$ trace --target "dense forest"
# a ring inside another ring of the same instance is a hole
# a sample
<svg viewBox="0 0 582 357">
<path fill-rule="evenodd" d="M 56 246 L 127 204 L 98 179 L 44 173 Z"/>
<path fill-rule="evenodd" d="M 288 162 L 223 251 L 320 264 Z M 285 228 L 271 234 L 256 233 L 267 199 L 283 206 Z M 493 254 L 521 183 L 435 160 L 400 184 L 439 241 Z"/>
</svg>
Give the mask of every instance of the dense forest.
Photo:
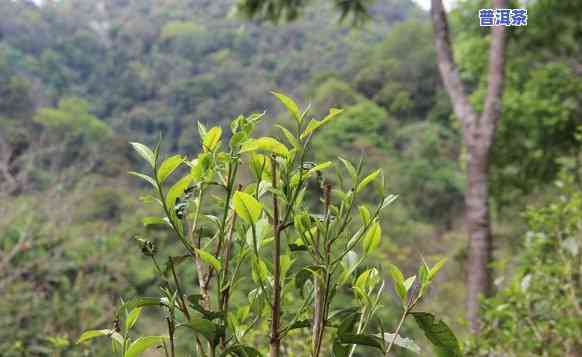
<svg viewBox="0 0 582 357">
<path fill-rule="evenodd" d="M 323 163 L 341 158 L 360 164 L 360 170 L 382 169 L 383 191 L 398 195 L 378 223 L 383 245 L 369 254 L 369 266 L 397 265 L 407 277 L 414 275 L 420 261 L 447 261 L 420 305 L 436 314 L 454 331 L 466 356 L 582 356 L 582 310 L 580 154 L 582 106 L 582 3 L 575 0 L 528 0 L 529 26 L 507 29 L 502 109 L 489 164 L 489 203 L 493 234 L 492 293 L 481 301 L 481 334 L 472 334 L 465 316 L 468 245 L 464 223 L 468 148 L 451 98 L 441 77 L 430 14 L 411 0 L 379 0 L 368 6 L 365 21 L 355 23 L 338 12 L 332 1 L 313 0 L 289 21 L 272 21 L 245 15 L 243 0 L 46 0 L 41 4 L 26 0 L 0 0 L 0 297 L 0 356 L 111 356 L 110 341 L 76 343 L 83 331 L 113 327 L 120 304 L 136 296 L 158 296 L 160 279 L 136 236 L 153 241 L 162 257 L 180 256 L 181 249 L 170 231 L 158 225 L 143 225 L 142 217 L 160 215 L 150 204 L 148 184 L 128 175 L 129 171 L 145 172 L 149 168 L 128 142 L 140 142 L 153 149 L 158 142 L 164 157 L 182 153 L 190 160 L 207 151 L 208 128 L 221 127 L 223 146 L 235 139 L 236 127 L 256 113 L 266 113 L 254 131 L 285 140 L 274 125 L 293 126 L 294 120 L 269 91 L 286 93 L 316 118 L 324 118 L 331 107 L 344 110 L 311 141 L 308 162 Z M 488 53 L 491 40 L 489 29 L 479 27 L 477 11 L 490 5 L 488 1 L 459 1 L 448 14 L 455 57 L 472 106 L 480 113 L 486 105 Z M 398 289 L 382 271 L 387 283 L 381 294 L 378 320 L 394 331 L 399 318 Z M 415 340 L 413 348 L 401 341 L 392 355 L 431 355 L 432 350 L 421 329 L 407 321 L 399 334 Z M 142 335 L 164 335 L 165 323 L 157 311 L 144 309 L 134 328 Z M 288 355 L 308 356 L 310 329 L 297 328 L 283 346 Z M 254 342 L 269 334 L 268 322 L 256 325 L 246 338 Z M 340 304 L 348 304 L 354 293 L 344 286 L 335 293 Z M 177 356 L 191 356 L 189 341 L 177 341 Z M 377 193 L 364 191 L 360 199 L 371 208 L 378 200 Z M 358 347 L 350 356 L 372 356 L 372 350 Z M 193 275 L 195 267 L 180 264 L 179 270 Z M 320 199 L 311 199 L 305 204 L 317 208 Z M 248 294 L 251 282 L 236 287 Z M 240 304 L 244 295 L 232 297 Z"/>
</svg>

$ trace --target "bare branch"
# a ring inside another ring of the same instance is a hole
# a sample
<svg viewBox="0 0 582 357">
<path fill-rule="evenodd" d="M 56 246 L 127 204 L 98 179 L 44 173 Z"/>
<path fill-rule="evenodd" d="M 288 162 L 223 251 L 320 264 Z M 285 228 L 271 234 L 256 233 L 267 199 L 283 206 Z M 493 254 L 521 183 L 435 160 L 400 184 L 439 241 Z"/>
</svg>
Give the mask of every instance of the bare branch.
<svg viewBox="0 0 582 357">
<path fill-rule="evenodd" d="M 432 0 L 431 7 L 431 14 L 439 69 L 446 89 L 450 96 L 454 111 L 456 115 L 462 122 L 464 129 L 464 134 L 467 138 L 474 124 L 477 116 L 473 108 L 465 91 L 464 85 L 460 77 L 458 67 L 454 60 L 446 15 L 442 2 L 442 0 Z"/>
<path fill-rule="evenodd" d="M 488 145 L 492 144 L 495 130 L 501 114 L 502 96 L 504 77 L 504 66 L 506 38 L 506 32 L 504 27 L 500 26 L 496 26 L 492 28 L 489 56 L 487 84 L 487 95 L 485 101 L 483 113 L 481 115 L 481 120 L 486 129 L 485 135 L 488 141 Z M 506 0 L 494 0 L 493 3 L 494 8 L 507 8 Z"/>
</svg>

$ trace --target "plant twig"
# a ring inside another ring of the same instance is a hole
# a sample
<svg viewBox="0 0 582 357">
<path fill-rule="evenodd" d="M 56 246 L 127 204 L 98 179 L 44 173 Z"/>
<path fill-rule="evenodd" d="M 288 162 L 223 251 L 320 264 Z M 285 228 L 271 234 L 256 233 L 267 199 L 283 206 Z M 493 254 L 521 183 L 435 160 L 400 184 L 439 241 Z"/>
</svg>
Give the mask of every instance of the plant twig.
<svg viewBox="0 0 582 357">
<path fill-rule="evenodd" d="M 273 266 L 273 271 L 274 285 L 272 295 L 272 315 L 271 328 L 270 351 L 270 357 L 278 357 L 280 352 L 280 337 L 279 333 L 280 317 L 280 297 L 281 293 L 280 278 L 280 233 L 278 200 L 275 192 L 273 194 L 273 220 L 272 224 L 274 237 Z M 272 186 L 275 191 L 277 188 L 277 167 L 276 158 L 273 154 L 271 158 L 272 170 Z"/>
<path fill-rule="evenodd" d="M 389 357 L 389 353 L 397 338 L 398 338 L 399 332 L 404 322 L 410 311 L 411 310 L 407 307 L 404 311 L 395 331 L 390 343 L 387 348 L 385 353 L 385 357 Z"/>
</svg>

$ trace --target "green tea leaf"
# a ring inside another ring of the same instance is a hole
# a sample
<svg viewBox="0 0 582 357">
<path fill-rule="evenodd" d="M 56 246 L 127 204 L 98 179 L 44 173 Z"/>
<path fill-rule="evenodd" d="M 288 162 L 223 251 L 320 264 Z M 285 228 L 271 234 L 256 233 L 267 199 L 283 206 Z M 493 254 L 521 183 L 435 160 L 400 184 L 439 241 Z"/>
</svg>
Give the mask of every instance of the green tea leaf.
<svg viewBox="0 0 582 357">
<path fill-rule="evenodd" d="M 381 239 L 381 228 L 379 223 L 375 222 L 368 230 L 362 240 L 363 249 L 366 254 L 368 254 L 375 250 L 379 246 Z"/>
<path fill-rule="evenodd" d="M 355 284 L 353 285 L 363 291 L 364 291 L 368 290 L 365 288 L 373 288 L 378 282 L 378 271 L 374 268 L 370 268 L 361 273 L 356 280 Z"/>
<path fill-rule="evenodd" d="M 142 307 L 138 307 L 131 310 L 126 319 L 125 324 L 126 330 L 129 330 L 134 326 L 138 319 L 141 313 L 142 309 Z"/>
<path fill-rule="evenodd" d="M 288 96 L 278 92 L 272 91 L 271 93 L 282 103 L 297 122 L 301 122 L 302 118 L 302 116 L 298 105 L 297 104 L 293 99 Z"/>
<path fill-rule="evenodd" d="M 388 195 L 383 201 L 381 208 L 382 209 L 386 207 L 396 200 L 398 197 L 398 195 L 390 194 L 392 195 Z"/>
<path fill-rule="evenodd" d="M 338 327 L 337 332 L 338 336 L 351 334 L 354 330 L 355 326 L 359 320 L 361 315 L 359 311 L 351 312 L 348 311 L 347 315 L 341 320 L 341 322 Z"/>
<path fill-rule="evenodd" d="M 125 351 L 124 357 L 137 357 L 139 356 L 148 349 L 157 345 L 162 344 L 164 339 L 168 338 L 164 336 L 144 336 L 146 337 L 141 337 L 137 339 L 131 344 L 126 352 Z"/>
<path fill-rule="evenodd" d="M 430 270 L 428 276 L 428 281 L 431 281 L 441 269 L 443 267 L 447 260 L 447 258 L 445 257 L 437 262 Z"/>
<path fill-rule="evenodd" d="M 213 128 L 209 130 L 204 138 L 203 143 L 203 150 L 206 151 L 213 151 L 217 146 L 220 140 L 222 133 L 222 129 L 219 127 L 213 127 Z"/>
<path fill-rule="evenodd" d="M 156 167 L 155 166 L 155 156 L 151 149 L 150 149 L 146 146 L 140 143 L 134 142 L 130 142 L 130 143 L 134 149 L 141 157 L 147 161 L 152 168 Z"/>
<path fill-rule="evenodd" d="M 425 335 L 434 346 L 435 355 L 439 357 L 461 357 L 462 353 L 457 339 L 448 326 L 440 319 L 437 320 L 434 315 L 424 312 L 412 312 L 412 314 L 420 328 L 424 331 Z"/>
<path fill-rule="evenodd" d="M 307 175 L 310 175 L 318 171 L 322 171 L 328 168 L 333 167 L 333 163 L 330 161 L 329 161 L 322 163 L 318 164 L 312 168 L 307 172 Z"/>
<path fill-rule="evenodd" d="M 318 129 L 322 127 L 328 123 L 344 110 L 337 109 L 335 108 L 331 108 L 329 113 L 323 120 L 319 121 L 314 119 L 310 121 L 303 133 L 301 134 L 300 139 L 304 139 L 313 133 Z"/>
<path fill-rule="evenodd" d="M 213 343 L 215 338 L 218 333 L 218 326 L 210 321 L 208 320 L 193 316 L 190 321 L 189 327 L 190 327 L 196 332 L 200 334 L 206 338 L 209 342 Z"/>
<path fill-rule="evenodd" d="M 407 292 L 408 292 L 414 283 L 414 282 L 416 279 L 416 275 L 415 275 L 406 279 L 403 284 Z"/>
<path fill-rule="evenodd" d="M 167 223 L 163 218 L 159 217 L 145 217 L 143 220 L 143 222 L 144 226 L 157 225 L 166 225 Z"/>
<path fill-rule="evenodd" d="M 384 333 L 384 338 L 385 342 L 389 344 L 392 340 L 394 340 L 394 344 L 400 347 L 405 348 L 416 353 L 420 353 L 421 349 L 412 339 L 408 338 L 401 337 L 400 335 L 395 335 L 391 333 Z"/>
<path fill-rule="evenodd" d="M 357 172 L 355 168 L 352 163 L 347 160 L 340 157 L 337 158 L 343 163 L 343 164 L 347 170 L 353 182 L 355 183 L 357 179 Z"/>
<path fill-rule="evenodd" d="M 140 178 L 149 183 L 157 190 L 157 185 L 154 179 L 151 177 L 147 175 L 140 173 L 132 171 L 131 171 L 127 174 Z"/>
<path fill-rule="evenodd" d="M 157 173 L 158 180 L 160 184 L 164 182 L 184 161 L 184 157 L 180 155 L 175 155 L 165 159 L 160 166 Z"/>
<path fill-rule="evenodd" d="M 107 336 L 111 336 L 115 331 L 111 329 L 104 329 L 100 330 L 89 330 L 82 333 L 82 334 L 79 338 L 76 343 L 78 344 L 96 337 Z"/>
<path fill-rule="evenodd" d="M 401 271 L 395 265 L 388 263 L 389 272 L 394 284 L 394 288 L 396 292 L 400 298 L 403 304 L 406 304 L 407 295 L 407 291 L 404 285 L 404 277 Z"/>
<path fill-rule="evenodd" d="M 171 211 L 172 215 L 174 212 L 173 208 L 176 203 L 176 199 L 180 197 L 188 187 L 192 181 L 192 175 L 188 174 L 175 183 L 169 190 L 166 197 L 166 202 L 167 208 Z"/>
<path fill-rule="evenodd" d="M 248 194 L 241 191 L 237 191 L 233 196 L 233 205 L 236 212 L 238 216 L 248 223 L 255 224 L 262 213 L 263 205 L 259 202 L 252 196 Z"/>
<path fill-rule="evenodd" d="M 382 351 L 383 351 L 383 340 L 374 335 L 358 334 L 346 334 L 338 336 L 340 344 L 353 344 L 374 347 Z"/>
<path fill-rule="evenodd" d="M 358 207 L 358 210 L 360 214 L 363 224 L 368 224 L 368 223 L 370 220 L 370 215 L 369 211 L 366 206 L 363 205 Z"/>
<path fill-rule="evenodd" d="M 303 148 L 302 147 L 300 143 L 294 135 L 286 128 L 280 125 L 276 125 L 276 127 L 277 127 L 282 131 L 286 138 L 293 147 L 299 150 L 299 149 Z"/>
<path fill-rule="evenodd" d="M 287 147 L 276 139 L 269 137 L 261 137 L 261 138 L 250 140 L 244 143 L 241 148 L 241 153 L 243 153 L 258 150 L 263 150 L 286 157 L 289 155 L 289 151 Z"/>
<path fill-rule="evenodd" d="M 206 136 L 208 131 L 205 125 L 198 121 L 197 124 L 198 131 L 201 142 L 202 141 L 204 140 Z"/>
<path fill-rule="evenodd" d="M 367 185 L 373 181 L 380 175 L 381 171 L 379 168 L 378 170 L 377 170 L 373 172 L 362 180 L 358 185 L 356 189 L 356 192 L 359 192 L 363 190 Z"/>
<path fill-rule="evenodd" d="M 202 261 L 213 266 L 214 269 L 219 270 L 221 269 L 221 262 L 215 257 L 211 254 L 201 249 L 199 249 L 195 248 L 196 252 Z"/>
<path fill-rule="evenodd" d="M 334 357 L 349 357 L 350 349 L 348 346 L 345 346 L 340 343 L 339 339 L 336 339 L 333 344 L 333 348 L 332 352 Z"/>
</svg>

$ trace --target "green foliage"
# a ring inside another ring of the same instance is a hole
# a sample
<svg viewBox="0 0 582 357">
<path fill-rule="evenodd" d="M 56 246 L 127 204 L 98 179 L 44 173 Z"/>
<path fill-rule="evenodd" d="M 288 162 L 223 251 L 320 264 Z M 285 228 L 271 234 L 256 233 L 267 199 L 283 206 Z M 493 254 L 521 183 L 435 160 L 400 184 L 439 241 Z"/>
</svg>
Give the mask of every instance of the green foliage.
<svg viewBox="0 0 582 357">
<path fill-rule="evenodd" d="M 562 173 L 553 201 L 545 207 L 528 210 L 526 214 L 529 225 L 529 229 L 523 240 L 516 258 L 514 272 L 502 289 L 493 297 L 482 302 L 484 320 L 481 337 L 473 340 L 469 346 L 469 355 L 476 356 L 507 355 L 512 356 L 537 356 L 545 354 L 553 356 L 577 353 L 580 349 L 580 335 L 582 331 L 582 312 L 579 298 L 582 294 L 580 276 L 581 249 L 580 218 L 582 211 L 582 196 L 578 182 L 570 175 Z"/>
<path fill-rule="evenodd" d="M 389 265 L 403 313 L 393 339 L 385 339 L 384 328 L 375 322 L 385 291 L 379 268 L 364 265 L 365 259 L 378 249 L 383 239 L 379 219 L 382 211 L 397 198 L 391 194 L 375 203 L 376 207 L 371 213 L 365 206 L 359 206 L 362 222 L 353 222 L 353 212 L 358 205 L 359 196 L 383 176 L 380 169 L 364 175 L 361 164 L 356 167 L 343 159 L 351 179 L 333 188 L 327 179 L 321 180 L 324 169 L 332 166 L 331 162 L 316 164 L 306 169 L 306 157 L 313 136 L 326 130 L 324 126 L 342 111 L 333 109 L 322 120 L 303 120 L 306 114 L 289 96 L 274 93 L 295 120 L 295 128 L 282 130 L 294 147 L 290 150 L 275 138 L 250 136 L 263 115 L 239 116 L 231 124 L 231 142 L 227 151 L 221 151 L 220 141 L 222 130 L 218 127 L 209 129 L 199 124 L 202 150 L 194 160 L 175 155 L 161 162 L 159 143 L 154 150 L 138 143 L 131 144 L 153 171 L 151 175 L 132 173 L 151 183 L 156 198 L 152 203 L 163 211 L 162 218 L 147 218 L 148 222 L 165 222 L 183 248 L 178 257 L 168 256 L 167 268 L 162 272 L 158 260 L 167 258 L 160 255 L 152 241 L 139 238 L 143 254 L 152 260 L 158 272 L 162 296 L 158 298 L 141 298 L 136 301 L 150 301 L 165 312 L 168 329 L 165 337 L 154 336 L 140 337 L 131 342 L 129 331 L 140 315 L 142 304 L 133 300 L 121 306 L 126 312 L 125 330 L 96 330 L 83 333 L 79 342 L 98 336 L 110 336 L 115 350 L 122 356 L 135 356 L 156 344 L 162 344 L 167 356 L 174 356 L 177 342 L 185 337 L 176 333 L 178 327 L 189 327 L 196 341 L 196 347 L 190 346 L 188 350 L 211 355 L 264 355 L 270 340 L 272 353 L 279 350 L 272 343 L 277 340 L 289 349 L 295 345 L 289 338 L 307 327 L 312 329 L 310 355 L 319 356 L 329 352 L 324 341 L 330 341 L 336 354 L 351 356 L 358 346 L 373 347 L 384 356 L 396 345 L 410 349 L 414 342 L 398 336 L 403 323 L 424 296 L 433 276 L 442 265 L 441 261 L 431 270 L 423 263 L 417 276 L 404 280 L 399 268 Z M 195 265 L 199 284 L 194 294 L 182 282 L 194 280 L 176 269 L 183 260 Z M 351 289 L 354 295 L 348 305 L 336 301 L 336 291 L 341 288 Z M 270 339 L 256 337 L 251 331 L 271 320 Z M 442 348 L 451 337 L 427 333 L 430 341 Z M 174 184 L 164 184 L 169 172 L 181 172 L 190 167 Z M 311 190 L 308 185 L 316 176 L 320 178 L 318 190 Z M 251 182 L 243 178 L 245 165 L 254 176 Z M 318 198 L 323 202 L 314 211 L 309 201 Z M 252 284 L 243 284 L 245 272 L 250 273 Z M 347 310 L 352 311 L 351 315 L 333 317 Z M 361 258 L 355 251 L 362 245 Z M 256 152 L 271 154 L 269 158 Z"/>
<path fill-rule="evenodd" d="M 85 136 L 92 141 L 102 140 L 112 134 L 111 129 L 103 122 L 93 115 L 89 113 L 89 103 L 79 98 L 64 98 L 60 100 L 57 108 L 41 108 L 34 118 L 34 121 L 42 125 L 48 129 L 56 131 L 61 135 L 65 135 L 65 137 Z"/>
<path fill-rule="evenodd" d="M 163 39 L 170 39 L 183 36 L 186 36 L 199 34 L 204 31 L 203 27 L 193 22 L 179 21 L 171 21 L 166 24 L 162 29 L 160 36 Z"/>
</svg>

